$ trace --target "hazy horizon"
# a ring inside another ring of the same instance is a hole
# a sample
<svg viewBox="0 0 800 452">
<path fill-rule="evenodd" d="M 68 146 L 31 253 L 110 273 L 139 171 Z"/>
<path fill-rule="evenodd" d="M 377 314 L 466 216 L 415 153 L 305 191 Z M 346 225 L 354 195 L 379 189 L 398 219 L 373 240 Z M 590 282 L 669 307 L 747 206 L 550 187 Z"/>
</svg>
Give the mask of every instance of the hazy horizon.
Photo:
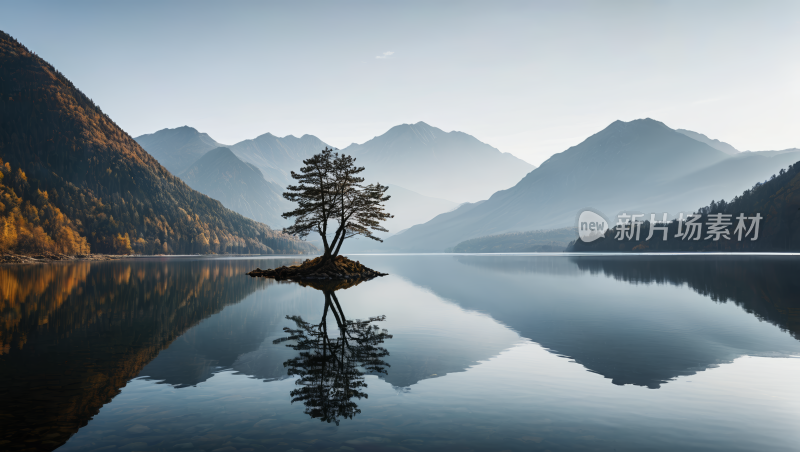
<svg viewBox="0 0 800 452">
<path fill-rule="evenodd" d="M 223 5 L 200 2 L 109 4 L 98 2 L 10 2 L 4 2 L 0 28 L 55 66 L 132 136 L 188 125 L 228 145 L 269 132 L 277 136 L 312 134 L 338 148 L 367 141 L 398 124 L 422 121 L 448 132 L 456 129 L 536 165 L 614 122 L 650 117 L 677 129 L 688 129 L 728 143 L 740 150 L 776 150 L 800 146 L 800 109 L 800 62 L 791 56 L 800 43 L 800 3 L 794 2 L 603 2 L 403 3 L 239 3 Z"/>
</svg>

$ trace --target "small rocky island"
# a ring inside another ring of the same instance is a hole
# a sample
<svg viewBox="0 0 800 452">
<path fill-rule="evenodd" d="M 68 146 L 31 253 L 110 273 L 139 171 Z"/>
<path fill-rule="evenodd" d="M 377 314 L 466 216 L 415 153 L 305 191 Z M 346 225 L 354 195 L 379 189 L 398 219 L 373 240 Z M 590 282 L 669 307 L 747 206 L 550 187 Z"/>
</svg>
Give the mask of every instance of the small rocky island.
<svg viewBox="0 0 800 452">
<path fill-rule="evenodd" d="M 257 268 L 247 274 L 253 277 L 267 277 L 279 280 L 308 281 L 318 280 L 322 281 L 337 280 L 365 280 L 388 275 L 366 267 L 357 261 L 353 261 L 344 256 L 337 256 L 324 263 L 321 256 L 314 259 L 307 260 L 300 265 L 288 267 L 284 266 L 274 269 L 264 270 Z"/>
</svg>

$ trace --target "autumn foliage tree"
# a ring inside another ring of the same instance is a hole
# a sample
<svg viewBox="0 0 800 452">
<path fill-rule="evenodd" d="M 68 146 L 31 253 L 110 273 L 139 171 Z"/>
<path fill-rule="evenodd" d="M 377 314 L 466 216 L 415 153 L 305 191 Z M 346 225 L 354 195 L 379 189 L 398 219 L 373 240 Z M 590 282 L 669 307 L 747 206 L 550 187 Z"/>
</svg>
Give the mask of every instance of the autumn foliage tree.
<svg viewBox="0 0 800 452">
<path fill-rule="evenodd" d="M 76 225 L 51 202 L 48 192 L 31 188 L 27 176 L 21 169 L 12 170 L 11 165 L 0 158 L 0 253 L 21 253 L 30 254 L 52 252 L 75 255 L 90 252 L 90 247 L 85 237 L 81 236 Z"/>
<path fill-rule="evenodd" d="M 282 215 L 286 219 L 295 218 L 295 224 L 283 230 L 289 234 L 305 237 L 314 231 L 320 235 L 324 248 L 322 264 L 337 256 L 345 239 L 359 235 L 382 242 L 380 238 L 374 235 L 373 231 L 388 232 L 380 223 L 394 216 L 385 211 L 384 203 L 391 198 L 385 194 L 388 187 L 379 183 L 364 185 L 364 178 L 358 175 L 366 169 L 356 166 L 354 157 L 335 153 L 332 149 L 327 148 L 303 162 L 305 166 L 300 169 L 300 173 L 291 172 L 291 177 L 298 181 L 298 185 L 290 185 L 283 195 L 287 200 L 297 203 L 297 208 Z"/>
</svg>

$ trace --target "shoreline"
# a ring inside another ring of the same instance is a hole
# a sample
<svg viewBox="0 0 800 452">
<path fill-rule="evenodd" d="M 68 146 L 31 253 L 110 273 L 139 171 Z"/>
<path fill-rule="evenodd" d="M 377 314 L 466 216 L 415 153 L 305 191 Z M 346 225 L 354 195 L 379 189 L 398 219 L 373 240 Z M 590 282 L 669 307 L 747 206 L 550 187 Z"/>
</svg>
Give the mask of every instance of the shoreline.
<svg viewBox="0 0 800 452">
<path fill-rule="evenodd" d="M 111 255 L 99 254 L 77 255 L 74 256 L 55 253 L 40 253 L 38 254 L 25 255 L 15 254 L 0 254 L 0 264 L 29 264 L 44 263 L 82 261 L 107 261 L 120 259 L 130 257 L 126 255 Z"/>
<path fill-rule="evenodd" d="M 47 263 L 66 262 L 89 261 L 108 261 L 124 259 L 141 259 L 164 258 L 199 258 L 203 257 L 218 258 L 240 258 L 244 257 L 257 258 L 268 256 L 281 257 L 291 257 L 310 256 L 306 254 L 286 255 L 278 254 L 272 255 L 238 254 L 184 255 L 166 255 L 162 254 L 150 255 L 133 254 L 129 255 L 95 254 L 79 255 L 68 255 L 46 252 L 48 253 L 24 254 L 11 254 L 13 253 L 0 254 L 0 265 L 5 264 L 28 264 Z"/>
</svg>

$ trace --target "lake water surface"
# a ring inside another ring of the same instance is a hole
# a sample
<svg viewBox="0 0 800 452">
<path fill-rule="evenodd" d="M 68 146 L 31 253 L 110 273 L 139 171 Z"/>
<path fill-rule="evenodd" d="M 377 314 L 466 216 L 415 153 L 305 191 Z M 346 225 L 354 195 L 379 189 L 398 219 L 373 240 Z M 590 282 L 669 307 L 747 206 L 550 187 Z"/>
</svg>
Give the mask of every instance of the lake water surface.
<svg viewBox="0 0 800 452">
<path fill-rule="evenodd" d="M 246 271 L 300 262 L 297 258 L 230 259 L 182 258 L 0 267 L 0 450 L 119 451 L 224 451 L 641 450 L 800 451 L 800 257 L 769 256 L 365 255 L 351 257 L 388 275 L 332 294 L 301 285 L 245 276 Z"/>
</svg>

